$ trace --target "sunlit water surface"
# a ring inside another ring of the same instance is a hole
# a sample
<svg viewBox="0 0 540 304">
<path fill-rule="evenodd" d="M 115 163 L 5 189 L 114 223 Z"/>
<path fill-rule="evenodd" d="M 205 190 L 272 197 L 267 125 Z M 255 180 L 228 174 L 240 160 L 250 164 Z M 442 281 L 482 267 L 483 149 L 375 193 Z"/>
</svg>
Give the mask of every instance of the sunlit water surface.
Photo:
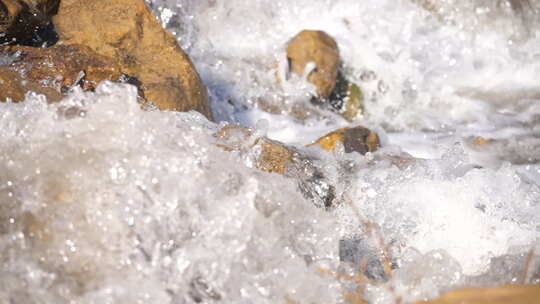
<svg viewBox="0 0 540 304">
<path fill-rule="evenodd" d="M 191 57 L 209 90 L 216 123 L 209 122 L 199 113 L 144 112 L 137 103 L 136 89 L 127 85 L 104 83 L 93 93 L 75 91 L 59 104 L 47 105 L 41 96 L 29 94 L 25 103 L 0 103 L 0 303 L 346 303 L 358 295 L 375 303 L 413 302 L 460 286 L 539 282 L 540 274 L 535 256 L 525 267 L 540 235 L 540 39 L 537 1 L 513 10 L 505 1 L 342 0 L 338 1 L 156 0 L 147 2 Z M 299 77 L 280 83 L 274 75 L 283 66 L 287 41 L 302 29 L 321 29 L 337 39 L 346 77 L 357 83 L 365 94 L 364 114 L 352 122 L 308 103 L 314 88 Z M 212 134 L 228 122 L 250 127 L 258 134 L 293 145 L 315 159 L 312 163 L 336 189 L 337 206 L 329 210 L 320 209 L 299 189 L 297 180 L 253 169 L 254 152 L 227 152 L 218 147 Z M 384 148 L 367 156 L 302 147 L 332 129 L 361 124 L 379 132 Z M 307 120 L 294 119 L 297 106 L 309 113 Z M 281 113 L 266 112 L 268 105 L 281 109 Z M 492 141 L 487 145 L 478 144 L 478 136 Z"/>
</svg>

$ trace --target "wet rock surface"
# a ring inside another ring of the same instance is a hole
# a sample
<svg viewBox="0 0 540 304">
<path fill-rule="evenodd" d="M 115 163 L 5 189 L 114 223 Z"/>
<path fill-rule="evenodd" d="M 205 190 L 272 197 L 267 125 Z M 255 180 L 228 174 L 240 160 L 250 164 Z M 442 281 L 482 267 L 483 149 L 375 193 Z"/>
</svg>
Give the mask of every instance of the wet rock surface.
<svg viewBox="0 0 540 304">
<path fill-rule="evenodd" d="M 538 281 L 538 269 L 528 277 L 529 262 L 512 259 L 512 265 L 504 267 L 492 257 L 534 245 L 537 223 L 538 176 L 526 172 L 537 171 L 537 144 L 526 143 L 526 134 L 510 138 L 524 145 L 506 141 L 501 133 L 511 134 L 512 113 L 503 111 L 505 128 L 461 133 L 446 140 L 423 131 L 412 134 L 446 147 L 443 156 L 400 153 L 400 140 L 390 134 L 388 148 L 370 155 L 381 146 L 378 134 L 361 126 L 336 130 L 312 143 L 336 154 L 301 146 L 299 138 L 323 133 L 318 125 L 302 121 L 304 129 L 292 135 L 281 126 L 262 126 L 260 131 L 229 125 L 219 130 L 196 113 L 141 112 L 140 97 L 161 101 L 161 107 L 178 110 L 177 100 L 191 100 L 188 81 L 163 66 L 175 64 L 150 57 L 155 39 L 169 37 L 155 27 L 141 6 L 130 12 L 132 2 L 120 1 L 124 10 L 116 10 L 117 3 L 97 1 L 106 11 L 85 2 L 66 0 L 71 19 L 83 14 L 81 31 L 64 19 L 62 43 L 48 49 L 9 46 L 2 49 L 10 54 L 7 59 L 0 56 L 0 99 L 20 101 L 31 91 L 46 95 L 50 102 L 66 97 L 59 105 L 46 105 L 33 95 L 23 104 L 1 103 L 3 150 L 0 156 L 0 244 L 6 254 L 2 256 L 0 297 L 12 303 L 55 302 L 98 302 L 191 303 L 252 301 L 258 303 L 275 303 L 283 299 L 288 303 L 376 303 L 387 300 L 406 304 L 436 296 L 455 287 Z M 296 95 L 284 88 L 283 99 L 302 101 L 292 106 L 301 121 L 313 117 L 308 111 L 323 112 L 316 121 L 333 116 L 340 124 L 325 124 L 324 131 L 344 126 L 344 121 L 326 109 L 334 110 L 350 121 L 363 112 L 363 88 L 348 80 L 339 68 L 330 96 L 311 98 L 312 87 L 296 77 L 292 83 L 302 86 Z M 417 93 L 426 94 L 431 103 L 454 114 L 476 112 L 442 103 L 431 92 L 390 81 L 391 100 L 378 100 L 365 90 L 368 110 L 365 123 L 372 126 L 396 123 L 409 112 L 416 112 L 406 123 L 415 123 L 423 117 L 414 103 L 387 111 L 381 104 L 394 104 Z M 536 303 L 539 288 L 531 286 L 503 286 L 499 288 L 474 288 L 450 292 L 431 302 L 437 304 Z M 470 162 L 468 149 L 484 153 L 500 153 L 500 159 L 512 161 L 499 169 L 485 169 Z M 233 18 L 236 4 L 208 2 L 214 20 L 220 8 Z M 264 115 L 232 113 L 224 119 L 233 117 L 248 126 Z M 346 280 L 358 273 L 356 298 L 348 297 Z M 369 236 L 364 224 L 372 222 L 382 230 L 379 238 Z M 252 83 L 235 76 L 235 81 L 248 83 L 234 95 L 250 94 Z M 134 84 L 140 89 L 138 97 L 133 87 L 110 83 L 96 84 L 104 79 Z M 357 81 L 364 67 L 357 64 L 346 76 Z M 217 58 L 232 70 L 242 66 L 226 56 Z M 403 60 L 388 70 L 401 81 Z M 315 61 L 308 61 L 301 72 L 314 68 L 308 78 L 320 72 Z M 538 110 L 525 128 L 537 130 Z M 470 277 L 471 273 L 481 273 L 487 264 L 491 265 L 484 278 Z M 372 15 L 389 24 L 396 18 L 384 19 L 384 10 Z M 393 53 L 372 55 L 391 62 Z M 407 50 L 394 41 L 396 47 L 407 60 Z M 501 120 L 497 113 L 485 111 L 486 117 Z M 445 53 L 437 48 L 421 50 L 439 55 Z M 344 18 L 346 27 L 364 28 Z M 318 291 L 332 292 L 334 298 L 317 295 Z M 93 27 L 102 38 L 84 32 Z M 354 33 L 371 44 L 370 35 Z M 259 86 L 271 88 L 273 77 Z M 449 124 L 443 128 L 430 131 L 447 133 Z M 414 26 L 411 32 L 429 34 Z M 28 30 L 32 37 L 41 25 Z M 31 1 L 4 1 L 0 3 L 27 3 Z M 210 36 L 201 25 L 201 37 Z M 382 71 L 388 67 L 381 61 L 377 63 Z M 343 52 L 350 54 L 344 38 Z M 172 11 L 161 7 L 164 17 Z M 510 167 L 520 163 L 528 169 Z M 371 291 L 379 294 L 363 299 Z M 87 12 L 94 9 L 100 18 Z M 414 142 L 414 151 L 423 142 Z M 517 149 L 508 155 L 508 146 Z M 382 123 L 375 114 L 385 116 Z"/>
<path fill-rule="evenodd" d="M 263 137 L 255 137 L 253 131 L 238 126 L 228 125 L 214 134 L 219 140 L 218 146 L 228 151 L 238 151 L 247 155 L 251 160 L 255 168 L 266 172 L 279 174 L 291 178 L 295 180 L 300 191 L 305 197 L 313 202 L 317 207 L 328 208 L 334 207 L 338 202 L 335 188 L 325 175 L 324 171 L 320 167 L 318 159 L 294 147 Z"/>
<path fill-rule="evenodd" d="M 60 44 L 49 48 L 37 48 L 21 46 L 12 46 L 0 48 L 0 52 L 18 54 L 18 59 L 9 65 L 10 70 L 18 71 L 26 80 L 37 82 L 43 86 L 57 89 L 58 92 L 66 91 L 73 86 L 79 86 L 86 90 L 93 90 L 99 82 L 107 80 L 112 81 L 119 81 L 121 74 L 120 69 L 112 59 L 99 55 L 86 46 L 80 45 L 64 45 Z"/>
<path fill-rule="evenodd" d="M 322 31 L 304 30 L 291 39 L 287 46 L 287 57 L 289 61 L 289 65 L 290 71 L 299 75 L 304 75 L 306 68 L 311 68 L 307 65 L 314 62 L 313 70 L 308 74 L 308 80 L 316 86 L 318 96 L 324 99 L 328 98 L 334 89 L 336 83 L 336 79 L 340 62 L 338 46 L 334 39 Z"/>
<path fill-rule="evenodd" d="M 287 44 L 286 53 L 288 63 L 287 78 L 292 73 L 302 77 L 307 77 L 307 80 L 316 87 L 316 95 L 311 97 L 311 104 L 317 107 L 321 110 L 328 110 L 337 113 L 346 119 L 351 121 L 363 114 L 364 110 L 364 97 L 361 88 L 355 83 L 346 77 L 339 53 L 338 45 L 334 39 L 326 33 L 322 31 L 304 30 L 292 38 Z M 291 114 L 301 120 L 304 120 L 313 115 L 299 114 L 299 111 L 293 107 Z M 298 108 L 305 108 L 307 105 L 294 105 Z M 282 76 L 277 73 L 276 76 L 280 82 Z M 282 108 L 280 112 L 284 112 Z"/>
<path fill-rule="evenodd" d="M 417 302 L 417 304 L 425 303 L 426 304 L 523 304 L 536 303 L 540 298 L 540 285 L 506 285 L 500 287 L 470 288 L 458 290 L 446 293 L 438 299 L 425 302 Z"/>
<path fill-rule="evenodd" d="M 256 164 L 257 168 L 267 172 L 273 173 L 286 174 L 287 164 L 292 161 L 293 152 L 292 148 L 286 147 L 284 144 L 264 138 L 259 138 L 256 143 L 260 150 L 260 154 L 257 160 Z"/>
<path fill-rule="evenodd" d="M 20 102 L 24 100 L 27 92 L 31 91 L 46 96 L 49 102 L 59 101 L 62 97 L 62 96 L 56 89 L 44 86 L 38 82 L 23 78 L 19 73 L 9 68 L 0 66 L 0 102 L 4 102 L 8 100 L 15 102 Z"/>
<path fill-rule="evenodd" d="M 61 42 L 69 45 L 76 44 L 85 45 L 100 55 L 117 59 L 120 67 L 123 72 L 138 79 L 141 83 L 145 97 L 163 110 L 187 111 L 196 110 L 211 119 L 212 115 L 209 107 L 206 89 L 202 83 L 196 70 L 188 57 L 182 50 L 172 35 L 163 28 L 142 0 L 96 1 L 74 0 L 65 0 L 60 3 L 58 13 L 53 20 Z"/>
<path fill-rule="evenodd" d="M 312 145 L 318 145 L 322 148 L 329 151 L 334 151 L 338 143 L 342 143 L 346 153 L 357 152 L 361 154 L 365 154 L 368 152 L 374 152 L 380 147 L 380 143 L 378 135 L 370 130 L 361 126 L 359 126 L 352 128 L 344 128 L 331 132 L 315 141 Z"/>
<path fill-rule="evenodd" d="M 56 13 L 60 0 L 2 0 L 0 3 L 0 44 L 11 43 L 28 43 L 32 36 L 49 25 L 52 15 Z"/>
<path fill-rule="evenodd" d="M 219 140 L 218 146 L 228 151 L 242 151 L 244 152 L 253 151 L 255 157 L 253 162 L 256 168 L 266 172 L 275 173 L 286 175 L 288 166 L 293 159 L 294 148 L 286 146 L 285 144 L 262 137 L 255 137 L 253 132 L 249 129 L 233 125 L 227 125 L 213 135 Z"/>
<path fill-rule="evenodd" d="M 330 109 L 338 113 L 347 120 L 352 121 L 364 113 L 364 94 L 358 85 L 346 79 L 342 72 L 340 71 L 337 76 L 336 85 L 329 98 Z"/>
</svg>

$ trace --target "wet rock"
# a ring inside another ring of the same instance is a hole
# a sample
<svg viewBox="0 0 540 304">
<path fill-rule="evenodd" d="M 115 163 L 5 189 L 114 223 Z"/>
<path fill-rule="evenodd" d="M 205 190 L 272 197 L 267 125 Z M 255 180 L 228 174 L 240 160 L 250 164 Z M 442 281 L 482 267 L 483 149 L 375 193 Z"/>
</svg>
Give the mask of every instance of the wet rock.
<svg viewBox="0 0 540 304">
<path fill-rule="evenodd" d="M 222 301 L 222 296 L 214 288 L 201 277 L 197 276 L 191 280 L 190 285 L 190 289 L 189 294 L 192 299 L 195 303 L 199 303 L 213 301 Z"/>
<path fill-rule="evenodd" d="M 212 115 L 209 107 L 207 92 L 188 56 L 184 53 L 171 33 L 164 30 L 156 18 L 148 8 L 143 0 L 118 0 L 114 1 L 98 0 L 91 1 L 83 0 L 62 0 L 58 12 L 53 20 L 61 42 L 68 45 L 77 44 L 88 46 L 97 53 L 104 56 L 117 59 L 122 72 L 137 78 L 141 83 L 145 97 L 162 110 L 170 110 L 183 111 L 196 110 L 211 119 Z"/>
<path fill-rule="evenodd" d="M 287 147 L 281 143 L 264 138 L 260 138 L 256 143 L 260 149 L 260 154 L 257 160 L 256 164 L 257 168 L 267 172 L 285 174 L 287 165 L 292 159 L 292 149 Z"/>
<path fill-rule="evenodd" d="M 329 98 L 329 103 L 332 109 L 338 113 L 346 119 L 350 121 L 362 114 L 364 110 L 363 104 L 364 98 L 363 94 L 359 86 L 354 83 L 349 81 L 343 76 L 342 72 L 338 72 L 338 74 L 335 87 Z"/>
<path fill-rule="evenodd" d="M 60 100 L 62 97 L 59 92 L 52 88 L 44 87 L 39 83 L 31 80 L 25 79 L 17 72 L 5 67 L 0 67 L 0 102 L 4 102 L 8 100 L 15 102 L 19 102 L 23 101 L 27 92 L 30 91 L 38 93 L 46 96 L 48 101 L 54 102 Z"/>
<path fill-rule="evenodd" d="M 307 79 L 316 86 L 319 97 L 324 99 L 328 98 L 334 89 L 340 61 L 338 48 L 335 40 L 323 31 L 305 30 L 298 34 L 288 43 L 286 52 L 289 63 L 290 71 L 299 75 L 303 75 L 309 62 L 315 64 L 313 71 L 312 70 Z"/>
<path fill-rule="evenodd" d="M 339 253 L 340 261 L 349 263 L 353 266 L 358 267 L 358 265 L 362 265 L 363 271 L 361 274 L 370 279 L 380 282 L 387 281 L 389 278 L 378 254 L 380 251 L 375 248 L 367 238 L 360 236 L 356 236 L 343 239 L 339 241 Z"/>
<path fill-rule="evenodd" d="M 58 6 L 60 0 L 0 0 L 0 44 L 11 43 L 24 43 L 39 31 L 49 25 L 52 15 L 56 13 Z"/>
<path fill-rule="evenodd" d="M 318 165 L 318 159 L 308 155 L 293 147 L 285 145 L 282 143 L 265 138 L 258 138 L 253 147 L 252 151 L 255 151 L 256 159 L 255 164 L 258 169 L 272 173 L 277 173 L 295 179 L 297 184 L 298 188 L 305 198 L 313 202 L 314 205 L 321 208 L 330 208 L 336 205 L 336 191 L 334 186 L 327 179 L 323 171 Z"/>
<path fill-rule="evenodd" d="M 493 287 L 469 288 L 452 291 L 445 294 L 438 299 L 425 302 L 417 302 L 417 304 L 425 303 L 423 304 L 522 304 L 537 303 L 540 298 L 540 285 L 505 285 L 507 286 Z"/>
<path fill-rule="evenodd" d="M 310 156 L 295 148 L 273 140 L 263 137 L 254 138 L 253 132 L 242 127 L 229 125 L 216 132 L 214 136 L 219 140 L 217 145 L 227 151 L 239 151 L 248 157 L 257 169 L 267 172 L 280 174 L 295 180 L 301 193 L 315 205 L 322 208 L 332 208 L 336 203 L 336 194 L 335 187 L 329 182 L 321 169 L 318 165 L 318 160 Z"/>
<path fill-rule="evenodd" d="M 218 132 L 214 133 L 214 137 L 220 141 L 217 144 L 218 147 L 222 148 L 227 151 L 240 150 L 245 150 L 251 148 L 253 144 L 251 143 L 250 139 L 254 133 L 249 129 L 234 125 L 227 125 L 219 130 Z"/>
<path fill-rule="evenodd" d="M 346 79 L 340 65 L 339 49 L 334 39 L 322 31 L 304 30 L 291 39 L 287 46 L 287 56 L 289 64 L 289 73 L 294 73 L 299 75 L 303 75 L 312 68 L 307 78 L 307 80 L 316 86 L 317 95 L 312 98 L 312 103 L 319 105 L 325 105 L 326 108 L 338 113 L 348 120 L 352 120 L 363 113 L 363 95 L 361 89 L 354 83 Z M 301 120 L 304 115 L 294 115 Z M 280 79 L 279 74 L 276 78 Z"/>
<path fill-rule="evenodd" d="M 364 110 L 363 104 L 364 98 L 363 94 L 361 90 L 357 85 L 353 83 L 349 83 L 347 91 L 345 110 L 342 115 L 345 119 L 352 120 L 356 117 L 362 114 Z"/>
<path fill-rule="evenodd" d="M 99 82 L 106 80 L 113 81 L 118 81 L 122 75 L 120 69 L 112 59 L 99 55 L 86 46 L 78 45 L 56 45 L 49 48 L 37 48 L 21 46 L 12 46 L 0 48 L 0 52 L 15 53 L 19 54 L 19 60 L 14 61 L 8 68 L 19 72 L 24 75 L 24 79 L 39 83 L 43 86 L 57 89 L 60 92 L 64 92 L 71 87 L 75 85 L 79 85 L 85 90 L 92 90 L 97 86 Z"/>
<path fill-rule="evenodd" d="M 493 141 L 490 139 L 485 138 L 480 136 L 476 137 L 472 140 L 472 142 L 473 144 L 480 147 L 487 146 L 491 144 L 492 144 Z"/>
<path fill-rule="evenodd" d="M 375 152 L 380 146 L 379 138 L 377 134 L 362 126 L 358 126 L 353 128 L 345 128 L 339 129 L 324 136 L 315 141 L 314 143 L 308 146 L 318 145 L 322 148 L 329 151 L 334 151 L 338 142 L 342 143 L 346 153 L 357 152 L 361 154 L 365 154 L 368 152 Z"/>
<path fill-rule="evenodd" d="M 229 125 L 224 127 L 213 135 L 219 139 L 218 146 L 227 151 L 231 151 L 236 150 L 246 152 L 254 152 L 254 162 L 255 167 L 263 171 L 286 175 L 287 164 L 292 160 L 293 148 L 287 146 L 282 143 L 268 139 L 263 137 L 253 138 L 253 131 L 239 126 Z"/>
</svg>

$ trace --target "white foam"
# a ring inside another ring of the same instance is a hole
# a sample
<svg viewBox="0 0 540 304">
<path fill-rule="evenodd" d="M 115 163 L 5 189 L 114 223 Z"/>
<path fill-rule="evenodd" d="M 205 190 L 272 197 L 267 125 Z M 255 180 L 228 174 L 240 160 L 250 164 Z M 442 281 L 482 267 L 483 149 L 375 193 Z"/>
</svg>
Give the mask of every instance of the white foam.
<svg viewBox="0 0 540 304">
<path fill-rule="evenodd" d="M 351 238 L 361 243 L 357 255 L 378 259 L 382 241 L 395 268 L 389 281 L 367 284 L 365 296 L 373 303 L 391 303 L 398 296 L 409 302 L 437 296 L 440 292 L 466 284 L 503 283 L 492 267 L 494 259 L 509 256 L 512 275 L 521 272 L 521 256 L 537 243 L 540 194 L 537 81 L 540 71 L 538 60 L 537 15 L 527 10 L 523 20 L 491 1 L 439 1 L 434 14 L 407 0 L 275 1 L 152 1 L 153 8 L 192 58 L 209 90 L 216 120 L 239 123 L 255 129 L 256 133 L 294 145 L 304 154 L 317 158 L 308 163 L 321 172 L 324 182 L 334 185 L 339 207 L 327 212 L 303 197 L 296 180 L 255 170 L 249 153 L 221 151 L 212 135 L 220 127 L 197 113 L 143 112 L 137 103 L 135 87 L 102 83 L 94 93 L 73 92 L 59 104 L 47 105 L 42 95 L 29 94 L 24 103 L 0 103 L 0 302 L 87 303 L 283 303 L 342 303 L 344 296 L 357 288 L 352 280 L 338 279 L 337 273 L 353 274 L 361 266 L 339 261 L 340 240 Z M 325 30 L 337 40 L 348 78 L 358 83 L 366 96 L 364 116 L 352 122 L 308 104 L 314 87 L 298 76 L 280 82 L 275 77 L 283 61 L 286 41 L 304 28 Z M 325 133 L 338 128 L 362 124 L 380 132 L 384 148 L 367 156 L 302 147 Z M 313 113 L 304 121 L 291 117 L 298 105 Z M 381 240 L 369 236 L 366 222 L 379 228 Z M 280 115 L 264 112 L 264 104 L 284 109 Z M 493 140 L 489 145 L 475 144 L 473 139 L 479 136 Z M 383 278 L 376 263 L 369 265 L 372 276 Z"/>
</svg>

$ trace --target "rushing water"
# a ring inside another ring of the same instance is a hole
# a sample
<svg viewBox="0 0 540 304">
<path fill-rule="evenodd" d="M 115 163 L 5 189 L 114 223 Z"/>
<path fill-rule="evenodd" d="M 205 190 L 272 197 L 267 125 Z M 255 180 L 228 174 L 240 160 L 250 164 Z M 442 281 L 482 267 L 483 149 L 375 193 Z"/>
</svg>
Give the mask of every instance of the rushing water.
<svg viewBox="0 0 540 304">
<path fill-rule="evenodd" d="M 91 93 L 75 91 L 59 104 L 47 105 L 41 96 L 29 94 L 25 103 L 0 105 L 0 303 L 354 303 L 354 295 L 377 303 L 413 302 L 456 287 L 521 282 L 537 283 L 540 277 L 536 255 L 527 263 L 540 235 L 540 40 L 538 1 L 394 0 L 194 1 L 156 0 L 147 2 L 192 58 L 209 90 L 217 124 L 196 113 L 143 112 L 137 103 L 136 89 L 127 85 L 104 83 Z M 321 29 L 336 38 L 346 77 L 359 85 L 365 95 L 363 115 L 350 122 L 333 113 L 308 103 L 314 88 L 299 77 L 280 83 L 274 75 L 283 66 L 286 41 L 303 29 Z M 252 166 L 255 151 L 226 152 L 218 147 L 212 134 L 227 122 L 244 125 L 261 135 L 293 145 L 313 157 L 326 182 L 335 186 L 339 205 L 329 211 L 317 207 L 300 190 L 295 179 L 259 171 Z M 367 156 L 302 147 L 328 131 L 359 123 L 379 132 L 384 148 Z M 299 109 L 307 114 L 304 120 L 296 119 Z"/>
</svg>

